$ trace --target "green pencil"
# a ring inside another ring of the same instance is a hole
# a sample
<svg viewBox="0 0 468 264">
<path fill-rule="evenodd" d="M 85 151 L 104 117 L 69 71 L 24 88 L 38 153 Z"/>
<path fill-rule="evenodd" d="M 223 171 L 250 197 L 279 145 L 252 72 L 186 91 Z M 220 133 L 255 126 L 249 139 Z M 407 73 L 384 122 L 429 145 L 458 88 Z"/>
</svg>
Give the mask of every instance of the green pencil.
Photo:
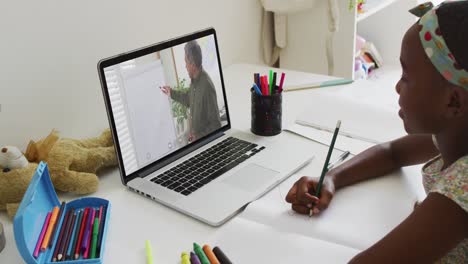
<svg viewBox="0 0 468 264">
<path fill-rule="evenodd" d="M 315 195 L 317 197 L 319 197 L 324 178 L 328 170 L 328 166 L 332 152 L 334 148 L 335 142 L 340 128 L 341 122 L 341 120 L 338 120 L 336 126 L 328 152 L 322 171 L 317 187 Z M 310 216 L 311 216 L 313 211 L 311 209 L 310 212 Z"/>
</svg>

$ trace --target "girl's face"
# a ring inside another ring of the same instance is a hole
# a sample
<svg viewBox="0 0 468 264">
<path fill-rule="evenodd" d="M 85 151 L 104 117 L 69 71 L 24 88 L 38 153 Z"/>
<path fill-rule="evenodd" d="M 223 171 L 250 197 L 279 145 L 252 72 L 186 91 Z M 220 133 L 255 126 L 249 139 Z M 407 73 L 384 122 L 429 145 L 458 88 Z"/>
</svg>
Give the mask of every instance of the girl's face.
<svg viewBox="0 0 468 264">
<path fill-rule="evenodd" d="M 399 100 L 400 109 L 399 114 L 403 121 L 405 129 L 409 134 L 422 133 L 438 133 L 443 126 L 444 116 L 444 107 L 446 100 L 446 89 L 443 78 L 438 72 L 424 53 L 422 45 L 420 42 L 419 35 L 420 26 L 415 24 L 406 33 L 402 43 L 400 58 L 402 69 L 402 75 L 396 86 L 396 92 L 400 95 Z"/>
</svg>

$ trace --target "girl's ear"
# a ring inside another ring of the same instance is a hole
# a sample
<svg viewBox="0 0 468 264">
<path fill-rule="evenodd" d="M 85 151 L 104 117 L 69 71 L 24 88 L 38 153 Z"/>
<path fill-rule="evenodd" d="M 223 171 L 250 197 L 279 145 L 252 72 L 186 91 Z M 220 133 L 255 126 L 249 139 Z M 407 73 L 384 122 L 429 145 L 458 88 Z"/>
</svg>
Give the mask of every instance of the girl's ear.
<svg viewBox="0 0 468 264">
<path fill-rule="evenodd" d="M 467 91 L 463 88 L 455 85 L 451 85 L 451 87 L 449 87 L 449 102 L 447 105 L 447 117 L 450 118 L 457 118 L 468 115 L 468 91 Z"/>
</svg>

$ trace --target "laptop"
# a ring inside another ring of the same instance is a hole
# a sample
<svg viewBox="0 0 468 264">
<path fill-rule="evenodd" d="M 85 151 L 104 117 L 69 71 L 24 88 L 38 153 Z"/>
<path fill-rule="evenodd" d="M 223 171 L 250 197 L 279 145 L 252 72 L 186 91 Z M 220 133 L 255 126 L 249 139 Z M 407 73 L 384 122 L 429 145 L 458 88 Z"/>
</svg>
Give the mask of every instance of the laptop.
<svg viewBox="0 0 468 264">
<path fill-rule="evenodd" d="M 219 226 L 235 215 L 246 205 L 264 194 L 310 161 L 301 142 L 289 142 L 256 136 L 251 133 L 236 130 L 231 127 L 227 95 L 225 91 L 216 33 L 213 27 L 176 38 L 104 59 L 98 63 L 98 70 L 119 166 L 122 183 L 130 190 L 213 226 Z"/>
</svg>

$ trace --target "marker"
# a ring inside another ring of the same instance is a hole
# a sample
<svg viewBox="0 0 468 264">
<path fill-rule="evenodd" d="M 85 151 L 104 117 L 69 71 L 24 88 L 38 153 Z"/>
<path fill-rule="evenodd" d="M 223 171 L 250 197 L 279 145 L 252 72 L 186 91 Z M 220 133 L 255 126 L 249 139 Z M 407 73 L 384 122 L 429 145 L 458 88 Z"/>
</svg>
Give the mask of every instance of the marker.
<svg viewBox="0 0 468 264">
<path fill-rule="evenodd" d="M 50 225 L 50 221 L 52 213 L 51 212 L 47 212 L 49 213 L 47 214 L 41 231 L 35 248 L 33 255 L 36 259 L 38 257 L 40 248 L 43 243 L 44 238 L 46 231 L 47 229 L 48 231 L 48 226 Z"/>
<path fill-rule="evenodd" d="M 229 259 L 219 247 L 214 247 L 213 252 L 221 263 L 224 264 L 232 264 L 232 263 Z"/>
<path fill-rule="evenodd" d="M 260 86 L 260 77 L 259 73 L 255 73 L 254 76 L 254 83 L 258 85 L 256 86 Z"/>
<path fill-rule="evenodd" d="M 91 247 L 91 251 L 90 258 L 93 259 L 96 257 L 96 248 L 98 236 L 99 226 L 99 217 L 97 216 L 94 221 L 92 237 Z"/>
<path fill-rule="evenodd" d="M 268 78 L 269 84 L 269 94 L 272 94 L 273 78 L 273 72 L 271 69 L 269 72 L 269 80 Z"/>
<path fill-rule="evenodd" d="M 187 252 L 182 252 L 181 257 L 181 264 L 191 264 L 190 259 L 190 258 Z"/>
<path fill-rule="evenodd" d="M 264 95 L 269 95 L 269 88 L 268 79 L 266 78 L 269 78 L 265 75 L 264 77 L 263 75 L 263 79 L 264 85 L 263 83 L 264 89 L 265 90 L 261 93 Z"/>
<path fill-rule="evenodd" d="M 207 257 L 203 251 L 203 250 L 197 243 L 193 243 L 194 251 L 199 258 L 202 264 L 210 264 L 210 262 Z"/>
<path fill-rule="evenodd" d="M 277 74 L 276 72 L 273 73 L 272 86 L 272 93 L 274 93 L 276 88 L 277 88 L 276 84 Z"/>
<path fill-rule="evenodd" d="M 190 253 L 190 258 L 191 264 L 201 264 L 201 262 L 197 255 L 193 252 Z"/>
<path fill-rule="evenodd" d="M 52 245 L 52 241 L 54 238 L 56 231 L 58 228 L 58 223 L 56 222 L 60 221 L 61 218 L 63 214 L 64 210 L 65 203 L 64 200 L 61 204 L 60 208 L 58 212 L 58 215 L 56 215 L 54 222 L 52 233 L 49 238 L 48 245 L 49 249 Z M 53 214 L 51 217 L 51 221 L 53 218 Z"/>
<path fill-rule="evenodd" d="M 281 75 L 279 87 L 278 91 L 279 93 L 282 92 L 284 83 L 285 75 L 284 71 Z"/>
<path fill-rule="evenodd" d="M 146 240 L 145 243 L 146 259 L 147 260 L 146 263 L 149 264 L 153 264 L 153 258 L 151 244 L 149 240 Z"/>
<path fill-rule="evenodd" d="M 213 252 L 210 246 L 206 244 L 203 246 L 203 250 L 204 252 L 208 258 L 210 263 L 213 264 L 220 264 L 219 260 L 217 258 Z"/>
<path fill-rule="evenodd" d="M 254 89 L 257 94 L 261 96 L 262 94 L 258 86 L 256 86 L 258 85 L 254 83 L 253 86 Z"/>
<path fill-rule="evenodd" d="M 49 243 L 51 239 L 53 239 L 52 233 L 54 229 L 57 218 L 58 212 L 59 212 L 59 208 L 55 206 L 51 214 L 46 232 L 42 241 L 42 243 L 40 247 L 41 251 L 45 251 L 50 243 Z"/>
</svg>

